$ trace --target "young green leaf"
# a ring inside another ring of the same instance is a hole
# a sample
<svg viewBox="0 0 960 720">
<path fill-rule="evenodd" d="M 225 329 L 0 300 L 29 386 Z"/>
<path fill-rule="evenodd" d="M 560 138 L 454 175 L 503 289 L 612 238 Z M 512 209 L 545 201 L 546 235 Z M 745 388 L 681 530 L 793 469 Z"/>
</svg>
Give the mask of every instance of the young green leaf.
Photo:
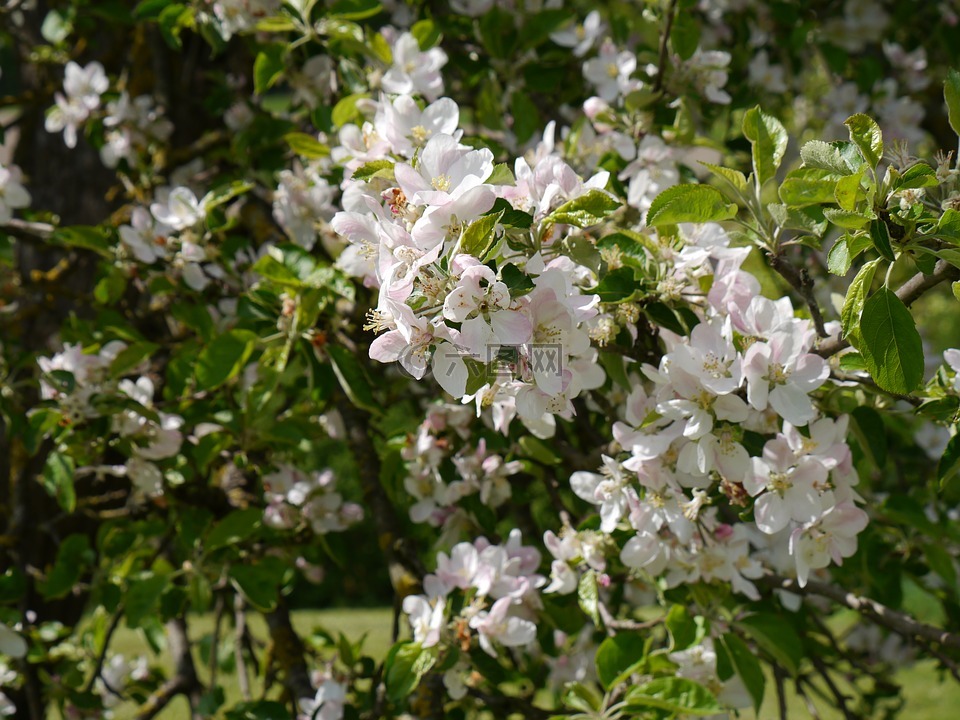
<svg viewBox="0 0 960 720">
<path fill-rule="evenodd" d="M 744 116 L 742 130 L 745 137 L 751 142 L 754 171 L 758 182 L 761 186 L 776 175 L 785 153 L 788 141 L 787 133 L 779 120 L 763 112 L 758 106 L 747 111 Z"/>
<path fill-rule="evenodd" d="M 859 347 L 859 322 L 863 307 L 870 290 L 877 268 L 882 259 L 878 258 L 864 264 L 854 278 L 849 287 L 841 312 L 841 320 L 843 333 L 855 347 Z"/>
<path fill-rule="evenodd" d="M 647 214 L 647 224 L 653 227 L 689 222 L 696 223 L 713 222 L 731 219 L 736 216 L 738 208 L 735 204 L 727 203 L 723 195 L 716 189 L 708 185 L 696 184 L 683 184 L 667 188 L 655 198 Z"/>
<path fill-rule="evenodd" d="M 867 115 L 858 113 L 847 119 L 844 123 L 848 128 L 851 141 L 858 147 L 865 161 L 875 170 L 883 155 L 883 143 L 881 130 L 875 121 Z"/>
</svg>

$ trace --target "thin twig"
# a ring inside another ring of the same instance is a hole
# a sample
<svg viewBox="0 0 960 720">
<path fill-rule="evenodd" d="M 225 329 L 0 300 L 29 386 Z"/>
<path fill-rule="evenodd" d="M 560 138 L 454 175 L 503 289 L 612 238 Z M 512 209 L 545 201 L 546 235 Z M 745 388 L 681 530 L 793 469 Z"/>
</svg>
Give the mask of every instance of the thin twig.
<svg viewBox="0 0 960 720">
<path fill-rule="evenodd" d="M 774 665 L 773 669 L 777 692 L 778 706 L 779 716 L 780 720 L 788 720 L 787 709 L 787 703 L 784 680 L 784 670 L 778 665 Z"/>
<path fill-rule="evenodd" d="M 663 88 L 666 69 L 666 64 L 668 53 L 668 44 L 676 12 L 677 0 L 671 0 L 666 12 L 666 21 L 662 35 L 660 39 L 657 76 L 653 88 L 654 93 L 660 92 Z"/>
<path fill-rule="evenodd" d="M 814 666 L 819 674 L 823 679 L 828 688 L 833 695 L 837 705 L 846 720 L 856 720 L 856 715 L 850 711 L 847 705 L 847 698 L 839 689 L 829 674 L 829 669 L 822 660 L 816 653 L 812 653 L 810 656 Z"/>
<path fill-rule="evenodd" d="M 807 270 L 803 268 L 799 270 L 780 254 L 772 254 L 770 258 L 770 265 L 780 276 L 784 278 L 806 303 L 818 335 L 822 338 L 828 338 L 829 334 L 826 330 L 821 310 L 813 292 L 814 283 Z"/>
<path fill-rule="evenodd" d="M 920 622 L 905 614 L 890 608 L 874 600 L 847 591 L 842 588 L 824 582 L 809 580 L 803 588 L 796 579 L 774 576 L 770 576 L 760 581 L 777 588 L 801 595 L 816 595 L 828 598 L 841 605 L 859 612 L 868 619 L 906 638 L 917 638 L 936 643 L 949 648 L 960 649 L 960 634 L 954 633 Z"/>
</svg>

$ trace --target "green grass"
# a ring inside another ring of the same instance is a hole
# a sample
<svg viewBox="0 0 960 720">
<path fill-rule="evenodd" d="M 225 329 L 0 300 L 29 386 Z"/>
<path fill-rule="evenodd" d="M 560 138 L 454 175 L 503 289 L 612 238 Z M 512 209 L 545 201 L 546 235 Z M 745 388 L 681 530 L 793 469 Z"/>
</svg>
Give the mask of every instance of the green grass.
<svg viewBox="0 0 960 720">
<path fill-rule="evenodd" d="M 357 641 L 366 634 L 364 652 L 376 658 L 384 657 L 390 645 L 392 615 L 389 609 L 340 609 L 320 611 L 299 611 L 292 614 L 294 628 L 305 638 L 318 626 L 335 636 L 341 632 L 350 640 Z M 904 685 L 905 707 L 897 717 L 907 720 L 921 720 L 960 717 L 960 684 L 941 678 L 933 660 L 922 660 L 915 665 L 900 672 L 897 679 Z M 143 637 L 137 632 L 120 627 L 115 635 L 111 650 L 131 658 L 145 654 L 151 658 L 151 662 L 171 670 L 170 658 L 165 655 L 153 656 Z M 772 678 L 768 677 L 765 701 L 759 713 L 746 712 L 740 716 L 745 720 L 775 720 L 779 718 L 775 685 Z M 792 691 L 792 683 L 787 682 L 788 716 L 791 720 L 803 720 L 810 717 L 803 700 Z M 221 672 L 218 680 L 224 687 L 227 708 L 241 698 L 235 674 Z M 212 632 L 213 616 L 205 615 L 191 619 L 190 638 L 197 640 Z M 158 716 L 159 720 L 180 720 L 189 716 L 185 699 L 179 697 Z M 829 703 L 810 693 L 822 720 L 843 720 L 842 713 Z M 248 623 L 255 638 L 263 641 L 268 635 L 262 618 L 251 613 Z M 117 707 L 116 720 L 130 720 L 135 716 L 136 706 L 132 703 Z M 202 681 L 207 682 L 209 678 L 208 668 L 196 652 L 195 660 Z M 263 688 L 254 677 L 251 690 L 256 698 Z M 231 639 L 231 626 L 225 622 L 222 631 L 228 643 Z"/>
</svg>

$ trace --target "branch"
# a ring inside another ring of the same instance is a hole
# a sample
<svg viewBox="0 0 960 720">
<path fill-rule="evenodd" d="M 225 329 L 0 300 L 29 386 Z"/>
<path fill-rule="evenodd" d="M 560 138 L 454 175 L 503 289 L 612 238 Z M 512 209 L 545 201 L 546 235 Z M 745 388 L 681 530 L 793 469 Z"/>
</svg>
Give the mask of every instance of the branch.
<svg viewBox="0 0 960 720">
<path fill-rule="evenodd" d="M 905 282 L 895 293 L 904 304 L 908 308 L 927 291 L 945 281 L 960 279 L 960 269 L 943 260 L 939 260 L 931 274 L 918 273 Z M 824 358 L 828 358 L 849 347 L 850 343 L 844 339 L 834 339 L 823 343 L 814 352 Z"/>
<path fill-rule="evenodd" d="M 814 283 L 806 268 L 798 269 L 780 254 L 771 254 L 770 259 L 770 265 L 780 276 L 784 278 L 801 297 L 809 308 L 813 322 L 819 337 L 828 339 L 829 335 L 826 330 L 822 314 L 813 291 Z"/>
<path fill-rule="evenodd" d="M 191 652 L 191 647 L 187 632 L 186 619 L 176 618 L 166 623 L 167 636 L 171 655 L 175 662 L 175 674 L 145 701 L 136 715 L 136 720 L 152 720 L 166 707 L 173 698 L 180 694 L 186 695 L 189 700 L 193 717 L 199 719 L 196 709 L 204 690 L 202 683 L 198 679 Z"/>
<path fill-rule="evenodd" d="M 653 87 L 653 92 L 656 93 L 663 89 L 668 51 L 668 44 L 670 35 L 676 12 L 677 0 L 671 0 L 666 12 L 666 21 L 663 33 L 660 40 L 657 77 Z"/>
<path fill-rule="evenodd" d="M 918 621 L 908 615 L 892 609 L 874 600 L 854 594 L 834 585 L 813 580 L 808 581 L 805 587 L 800 587 L 798 580 L 777 576 L 770 576 L 762 580 L 765 584 L 800 595 L 816 595 L 830 599 L 838 604 L 859 612 L 871 621 L 906 638 L 915 638 L 939 644 L 944 647 L 960 650 L 960 635 Z"/>
<path fill-rule="evenodd" d="M 304 645 L 292 625 L 288 609 L 281 599 L 276 609 L 266 614 L 266 618 L 272 643 L 272 653 L 284 675 L 284 683 L 292 703 L 296 706 L 300 698 L 313 698 L 315 693 L 304 657 Z"/>
<path fill-rule="evenodd" d="M 4 223 L 0 223 L 0 230 L 16 238 L 24 240 L 33 241 L 39 240 L 44 241 L 48 240 L 56 229 L 55 226 L 47 223 L 31 222 L 19 219 L 13 218 Z"/>
</svg>

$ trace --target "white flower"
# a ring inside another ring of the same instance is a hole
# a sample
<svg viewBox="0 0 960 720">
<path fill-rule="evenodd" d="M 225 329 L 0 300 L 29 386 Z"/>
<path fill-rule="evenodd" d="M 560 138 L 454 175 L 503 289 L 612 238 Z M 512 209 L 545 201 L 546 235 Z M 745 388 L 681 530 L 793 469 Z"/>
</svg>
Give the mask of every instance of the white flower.
<svg viewBox="0 0 960 720">
<path fill-rule="evenodd" d="M 447 62 L 447 54 L 438 47 L 421 53 L 417 39 L 410 33 L 406 32 L 399 36 L 392 47 L 393 64 L 383 77 L 380 85 L 386 92 L 398 94 L 420 94 L 433 102 L 443 91 L 443 80 L 440 70 Z"/>
<path fill-rule="evenodd" d="M 176 187 L 170 191 L 165 201 L 152 203 L 150 209 L 157 221 L 177 231 L 181 231 L 193 227 L 205 217 L 205 210 L 193 191 L 186 187 Z"/>
<path fill-rule="evenodd" d="M 635 495 L 635 491 L 630 485 L 629 478 L 624 474 L 622 466 L 614 459 L 604 455 L 601 474 L 580 471 L 573 473 L 570 479 L 571 487 L 577 496 L 592 504 L 600 506 L 601 530 L 606 533 L 612 532 L 627 509 L 629 496 Z"/>
<path fill-rule="evenodd" d="M 444 624 L 445 602 L 441 599 L 434 599 L 433 604 L 422 596 L 409 595 L 403 600 L 403 610 L 409 617 L 415 641 L 421 643 L 422 648 L 428 648 L 437 644 L 440 639 L 440 633 Z"/>
<path fill-rule="evenodd" d="M 470 627 L 479 631 L 480 639 L 480 646 L 488 654 L 496 658 L 496 651 L 493 646 L 494 641 L 506 647 L 513 647 L 526 645 L 532 642 L 536 637 L 536 625 L 532 622 L 519 617 L 508 615 L 513 602 L 510 598 L 504 597 L 495 602 L 489 612 L 480 610 L 470 621 Z"/>
<path fill-rule="evenodd" d="M 586 17 L 582 23 L 575 23 L 570 27 L 551 33 L 550 37 L 553 42 L 563 47 L 573 48 L 573 54 L 577 57 L 582 57 L 590 50 L 603 31 L 604 27 L 599 11 L 593 10 Z"/>
<path fill-rule="evenodd" d="M 637 68 L 637 63 L 635 55 L 627 50 L 618 52 L 616 47 L 610 40 L 606 40 L 601 46 L 598 56 L 584 63 L 583 68 L 583 75 L 595 88 L 599 97 L 608 102 L 612 102 L 622 95 L 627 94 L 640 86 L 640 80 L 632 80 L 631 76 Z"/>
<path fill-rule="evenodd" d="M 333 680 L 328 679 L 321 684 L 313 698 L 300 698 L 298 703 L 301 716 L 313 720 L 342 720 L 344 713 L 344 703 L 346 696 L 346 691 L 343 685 Z"/>
</svg>

